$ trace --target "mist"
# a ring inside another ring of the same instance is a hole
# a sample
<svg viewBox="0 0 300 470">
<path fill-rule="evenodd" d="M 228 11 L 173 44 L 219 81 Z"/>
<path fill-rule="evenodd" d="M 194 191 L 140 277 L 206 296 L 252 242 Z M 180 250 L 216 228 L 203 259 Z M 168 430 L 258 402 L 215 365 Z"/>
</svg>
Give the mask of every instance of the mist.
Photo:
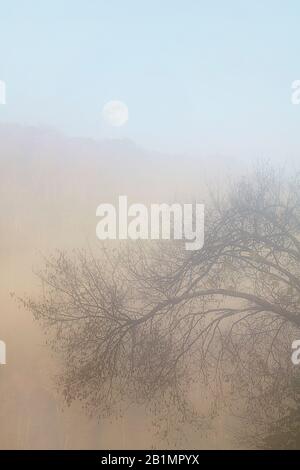
<svg viewBox="0 0 300 470">
<path fill-rule="evenodd" d="M 0 301 L 1 305 L 0 328 L 1 338 L 7 345 L 7 365 L 0 370 L 2 400 L 0 407 L 1 422 L 0 443 L 2 449 L 71 448 L 130 448 L 163 447 L 168 444 L 156 436 L 151 427 L 151 415 L 141 406 L 128 408 L 120 418 L 100 419 L 86 416 L 79 402 L 67 407 L 56 385 L 56 376 L 60 370 L 60 358 L 47 345 L 47 338 L 29 313 L 19 306 L 11 294 L 23 295 L 28 294 L 33 295 L 39 291 L 40 285 L 35 273 L 42 263 L 44 257 L 59 249 L 71 250 L 88 246 L 100 251 L 96 234 L 96 209 L 99 203 L 117 201 L 119 194 L 126 194 L 131 202 L 147 203 L 180 200 L 188 201 L 196 197 L 203 198 L 209 189 L 209 182 L 218 185 L 220 172 L 228 178 L 244 169 L 217 158 L 209 160 L 159 154 L 138 147 L 129 140 L 109 141 L 97 141 L 90 139 L 69 138 L 53 130 L 14 125 L 0 125 L 1 241 L 0 247 L 1 265 Z M 226 416 L 220 418 L 212 432 L 208 432 L 206 436 L 190 434 L 190 447 L 231 447 L 230 437 L 226 434 Z"/>
</svg>

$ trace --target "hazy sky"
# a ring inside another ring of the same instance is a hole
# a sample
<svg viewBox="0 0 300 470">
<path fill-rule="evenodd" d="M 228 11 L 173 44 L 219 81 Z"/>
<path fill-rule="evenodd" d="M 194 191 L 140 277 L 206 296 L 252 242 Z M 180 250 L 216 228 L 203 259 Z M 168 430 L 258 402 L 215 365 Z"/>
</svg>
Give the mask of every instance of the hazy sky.
<svg viewBox="0 0 300 470">
<path fill-rule="evenodd" d="M 263 157 L 299 155 L 300 145 L 300 106 L 291 105 L 291 83 L 300 77 L 300 2 L 268 0 L 237 1 L 165 0 L 54 0 L 47 2 L 28 0 L 0 0 L 0 79 L 5 80 L 7 89 L 7 105 L 0 105 L 0 122 L 13 122 L 54 127 L 72 136 L 129 138 L 144 146 L 171 152 L 198 152 L 206 154 L 265 156 Z M 123 127 L 114 129 L 102 121 L 101 112 L 103 105 L 111 99 L 120 99 L 129 107 L 129 122 Z"/>
</svg>

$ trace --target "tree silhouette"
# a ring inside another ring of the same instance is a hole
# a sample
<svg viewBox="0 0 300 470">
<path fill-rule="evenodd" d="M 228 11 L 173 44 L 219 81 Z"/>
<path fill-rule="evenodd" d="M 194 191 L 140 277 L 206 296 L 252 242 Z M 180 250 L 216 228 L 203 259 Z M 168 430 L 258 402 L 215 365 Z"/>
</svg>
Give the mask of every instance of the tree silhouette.
<svg viewBox="0 0 300 470">
<path fill-rule="evenodd" d="M 160 417 L 162 412 L 182 421 L 207 426 L 207 419 L 216 413 L 216 407 L 226 403 L 250 417 L 253 425 L 268 427 L 271 422 L 280 420 L 286 413 L 285 398 L 293 399 L 292 379 L 297 370 L 290 360 L 292 340 L 299 338 L 300 318 L 300 188 L 298 176 L 289 177 L 277 174 L 268 168 L 263 168 L 233 184 L 221 195 L 211 194 L 206 206 L 205 243 L 200 251 L 185 251 L 183 241 L 130 243 L 118 250 L 103 244 L 100 256 L 83 250 L 69 255 L 61 252 L 46 260 L 44 269 L 37 274 L 42 282 L 42 293 L 39 299 L 24 299 L 24 304 L 47 329 L 53 346 L 62 352 L 65 362 L 61 383 L 67 402 L 81 398 L 89 411 L 105 415 L 122 408 L 128 402 L 148 404 Z M 190 394 L 200 383 L 204 384 L 211 398 L 211 408 L 206 416 L 199 415 Z"/>
</svg>

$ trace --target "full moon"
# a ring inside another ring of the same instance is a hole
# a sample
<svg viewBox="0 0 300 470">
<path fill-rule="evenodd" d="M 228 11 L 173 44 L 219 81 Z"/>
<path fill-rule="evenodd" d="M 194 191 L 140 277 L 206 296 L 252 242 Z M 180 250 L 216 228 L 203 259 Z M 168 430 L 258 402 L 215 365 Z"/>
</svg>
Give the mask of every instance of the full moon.
<svg viewBox="0 0 300 470">
<path fill-rule="evenodd" d="M 112 126 L 116 127 L 120 127 L 124 125 L 128 120 L 129 112 L 128 114 L 128 109 L 125 103 L 121 101 L 114 100 L 106 103 L 103 108 L 102 113 L 103 118 L 106 122 Z"/>
</svg>

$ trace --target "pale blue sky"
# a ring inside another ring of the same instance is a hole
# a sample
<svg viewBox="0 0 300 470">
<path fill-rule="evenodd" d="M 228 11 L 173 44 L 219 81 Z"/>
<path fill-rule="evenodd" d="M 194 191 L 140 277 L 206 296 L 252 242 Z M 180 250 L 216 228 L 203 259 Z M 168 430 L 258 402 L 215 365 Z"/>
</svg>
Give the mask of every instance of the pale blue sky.
<svg viewBox="0 0 300 470">
<path fill-rule="evenodd" d="M 56 0 L 46 1 L 0 0 L 0 79 L 5 80 L 7 88 L 7 104 L 0 106 L 0 121 L 54 127 L 71 136 L 84 136 L 98 138 L 128 138 L 146 147 L 172 152 L 198 152 L 202 154 L 213 154 L 261 157 L 300 155 L 300 106 L 291 105 L 291 82 L 300 78 L 300 1 L 257 0 L 249 1 L 153 0 Z M 112 98 L 126 101 L 129 109 L 129 123 L 120 129 L 110 127 L 101 121 L 101 107 Z"/>
</svg>

